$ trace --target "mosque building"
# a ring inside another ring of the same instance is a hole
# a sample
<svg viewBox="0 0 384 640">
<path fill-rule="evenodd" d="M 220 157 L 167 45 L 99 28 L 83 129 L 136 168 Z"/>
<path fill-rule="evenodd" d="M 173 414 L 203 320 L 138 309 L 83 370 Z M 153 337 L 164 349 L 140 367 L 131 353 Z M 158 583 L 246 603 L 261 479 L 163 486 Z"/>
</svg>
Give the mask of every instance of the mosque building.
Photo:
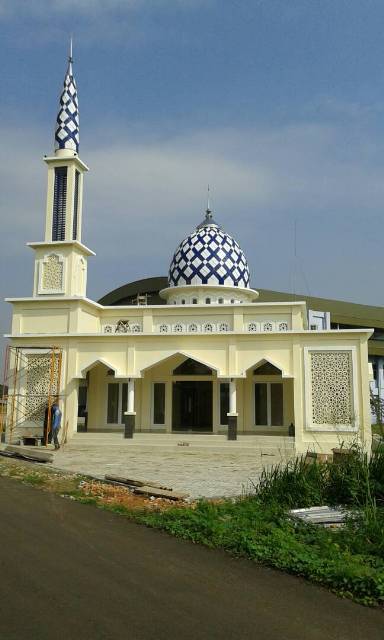
<svg viewBox="0 0 384 640">
<path fill-rule="evenodd" d="M 43 431 L 44 410 L 58 395 L 67 439 L 80 428 L 92 432 L 120 431 L 123 437 L 134 437 L 139 432 L 190 434 L 224 435 L 230 440 L 241 440 L 242 436 L 290 435 L 298 453 L 310 449 L 327 452 L 342 442 L 359 440 L 369 449 L 371 444 L 368 345 L 372 330 L 364 328 L 334 330 L 308 326 L 308 312 L 305 301 L 259 301 L 259 292 L 251 288 L 248 262 L 237 241 L 224 230 L 208 206 L 205 215 L 191 221 L 191 231 L 180 244 L 171 258 L 167 282 L 154 283 L 155 297 L 134 295 L 124 303 L 95 302 L 87 298 L 87 261 L 95 254 L 82 243 L 83 180 L 89 168 L 79 157 L 79 122 L 77 93 L 70 56 L 58 113 L 53 156 L 43 158 L 48 170 L 48 182 L 44 241 L 27 243 L 34 253 L 34 281 L 32 297 L 7 299 L 13 306 L 8 368 L 9 389 L 7 438 L 14 442 Z M 78 419 L 80 405 L 87 418 Z"/>
</svg>

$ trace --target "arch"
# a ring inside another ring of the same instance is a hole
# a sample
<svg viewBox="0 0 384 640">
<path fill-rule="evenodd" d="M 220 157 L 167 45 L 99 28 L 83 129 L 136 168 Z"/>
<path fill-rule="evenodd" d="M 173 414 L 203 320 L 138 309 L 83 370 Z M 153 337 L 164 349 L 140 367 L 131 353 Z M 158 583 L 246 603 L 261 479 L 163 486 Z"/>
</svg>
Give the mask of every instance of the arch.
<svg viewBox="0 0 384 640">
<path fill-rule="evenodd" d="M 281 371 L 281 377 L 284 378 L 293 378 L 293 376 L 292 375 L 287 373 L 283 366 L 278 363 L 274 360 L 268 357 L 265 357 L 260 359 L 251 365 L 246 369 L 246 374 L 260 367 L 265 364 L 269 364 L 271 365 L 280 371 Z"/>
<path fill-rule="evenodd" d="M 181 356 L 186 359 L 194 360 L 199 363 L 211 369 L 219 375 L 219 370 L 217 366 L 190 353 L 182 351 L 177 350 L 165 357 L 160 359 L 149 365 L 141 369 L 140 370 L 140 375 L 143 375 L 145 372 L 170 360 L 176 356 Z"/>
<path fill-rule="evenodd" d="M 86 375 L 90 370 L 99 365 L 103 365 L 109 370 L 113 371 L 116 378 L 123 377 L 118 371 L 117 368 L 108 361 L 103 358 L 97 358 L 91 361 L 91 362 L 81 369 L 80 373 L 77 377 L 82 379 L 87 377 Z"/>
</svg>

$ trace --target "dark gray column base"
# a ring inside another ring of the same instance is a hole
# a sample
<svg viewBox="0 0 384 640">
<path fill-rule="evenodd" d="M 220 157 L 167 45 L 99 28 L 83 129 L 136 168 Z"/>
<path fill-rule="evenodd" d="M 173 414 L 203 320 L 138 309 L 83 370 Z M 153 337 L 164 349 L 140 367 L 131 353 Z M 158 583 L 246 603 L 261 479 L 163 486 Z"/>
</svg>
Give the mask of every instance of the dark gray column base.
<svg viewBox="0 0 384 640">
<path fill-rule="evenodd" d="M 228 430 L 227 439 L 230 440 L 237 440 L 237 416 L 231 416 L 227 415 L 228 421 Z"/>
<path fill-rule="evenodd" d="M 133 414 L 124 414 L 124 438 L 133 438 L 133 436 L 135 428 L 135 417 L 137 417 Z"/>
</svg>

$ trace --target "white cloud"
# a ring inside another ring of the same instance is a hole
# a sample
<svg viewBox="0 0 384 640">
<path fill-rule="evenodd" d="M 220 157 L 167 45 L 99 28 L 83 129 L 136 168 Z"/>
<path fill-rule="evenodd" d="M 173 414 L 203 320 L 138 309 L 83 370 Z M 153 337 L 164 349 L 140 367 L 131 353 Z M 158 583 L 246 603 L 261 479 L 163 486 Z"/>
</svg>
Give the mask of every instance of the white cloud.
<svg viewBox="0 0 384 640">
<path fill-rule="evenodd" d="M 93 13 L 102 14 L 110 14 L 111 12 L 128 13 L 134 10 L 139 10 L 143 8 L 151 8 L 155 9 L 170 8 L 189 9 L 206 5 L 212 4 L 212 0 L 0 0 L 0 16 L 7 17 L 19 15 L 21 10 L 25 14 L 39 18 L 50 16 L 54 14 L 85 14 L 88 16 Z"/>
</svg>

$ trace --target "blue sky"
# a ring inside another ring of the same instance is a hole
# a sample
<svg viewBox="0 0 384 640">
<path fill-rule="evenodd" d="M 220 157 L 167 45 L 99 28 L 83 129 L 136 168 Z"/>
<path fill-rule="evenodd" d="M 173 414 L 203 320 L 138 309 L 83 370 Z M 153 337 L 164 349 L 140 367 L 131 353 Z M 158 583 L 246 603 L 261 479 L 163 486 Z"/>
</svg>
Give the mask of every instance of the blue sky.
<svg viewBox="0 0 384 640">
<path fill-rule="evenodd" d="M 24 243 L 43 239 L 46 178 L 42 156 L 52 152 L 54 122 L 66 64 L 69 34 L 73 33 L 76 77 L 80 104 L 80 156 L 91 168 L 85 184 L 83 241 L 98 254 L 89 263 L 89 296 L 97 298 L 121 284 L 140 277 L 165 274 L 173 252 L 180 240 L 201 221 L 209 181 L 215 217 L 239 242 L 249 259 L 253 286 L 383 305 L 384 159 L 384 84 L 383 45 L 384 2 L 371 0 L 45 0 L 0 0 L 2 83 L 0 110 L 0 194 L 2 278 L 0 296 L 30 295 L 32 287 L 32 253 Z M 7 330 L 10 314 L 3 303 L 0 330 Z M 294 225 L 297 230 L 297 259 L 294 255 Z"/>
</svg>

